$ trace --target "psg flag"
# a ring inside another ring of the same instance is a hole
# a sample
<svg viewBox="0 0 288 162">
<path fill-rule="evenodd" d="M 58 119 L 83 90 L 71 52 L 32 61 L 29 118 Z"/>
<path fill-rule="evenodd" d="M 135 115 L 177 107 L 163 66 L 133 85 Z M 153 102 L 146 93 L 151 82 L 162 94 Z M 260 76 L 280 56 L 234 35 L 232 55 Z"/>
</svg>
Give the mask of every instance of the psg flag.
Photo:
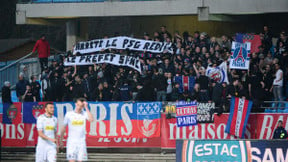
<svg viewBox="0 0 288 162">
<path fill-rule="evenodd" d="M 45 106 L 46 102 L 23 102 L 23 123 L 36 123 L 37 118 L 42 114 L 45 113 Z"/>
<path fill-rule="evenodd" d="M 249 116 L 251 111 L 252 105 L 253 104 L 252 101 L 247 100 L 240 98 L 236 98 L 232 97 L 231 102 L 230 109 L 230 113 L 228 121 L 226 127 L 225 132 L 231 135 L 237 136 L 238 137 L 243 138 L 244 136 L 245 131 Z"/>
<path fill-rule="evenodd" d="M 236 36 L 236 41 L 240 43 L 244 43 L 249 42 L 251 43 L 251 51 L 249 52 L 254 53 L 260 52 L 259 51 L 258 47 L 261 46 L 262 43 L 261 42 L 260 35 L 248 34 L 237 33 Z"/>
<path fill-rule="evenodd" d="M 189 91 L 189 92 L 193 90 L 195 83 L 195 77 L 191 76 L 187 76 L 181 75 L 183 76 L 176 76 L 174 77 L 174 81 L 175 83 L 179 83 L 180 87 L 179 85 L 179 89 L 180 93 L 183 93 L 185 91 Z"/>
<path fill-rule="evenodd" d="M 7 104 L 9 103 L 4 103 L 3 106 L 3 116 L 2 123 L 5 124 L 17 124 L 22 123 L 22 103 L 20 102 L 14 102 L 16 103 Z"/>
</svg>

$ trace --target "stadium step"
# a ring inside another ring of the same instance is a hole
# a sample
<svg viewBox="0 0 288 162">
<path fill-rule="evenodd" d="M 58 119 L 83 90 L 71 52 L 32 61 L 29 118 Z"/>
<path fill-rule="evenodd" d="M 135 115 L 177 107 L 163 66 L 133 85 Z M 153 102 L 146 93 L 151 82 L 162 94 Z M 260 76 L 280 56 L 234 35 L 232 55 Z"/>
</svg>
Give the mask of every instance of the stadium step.
<svg viewBox="0 0 288 162">
<path fill-rule="evenodd" d="M 89 153 L 89 160 L 87 161 L 102 162 L 175 162 L 176 160 L 176 155 L 174 154 L 146 153 L 135 153 L 131 154 L 125 153 Z M 8 152 L 2 152 L 1 162 L 24 161 L 22 162 L 35 161 L 35 157 L 34 153 L 18 152 L 12 152 L 14 153 Z M 60 152 L 57 156 L 57 161 L 66 161 L 65 154 Z"/>
</svg>

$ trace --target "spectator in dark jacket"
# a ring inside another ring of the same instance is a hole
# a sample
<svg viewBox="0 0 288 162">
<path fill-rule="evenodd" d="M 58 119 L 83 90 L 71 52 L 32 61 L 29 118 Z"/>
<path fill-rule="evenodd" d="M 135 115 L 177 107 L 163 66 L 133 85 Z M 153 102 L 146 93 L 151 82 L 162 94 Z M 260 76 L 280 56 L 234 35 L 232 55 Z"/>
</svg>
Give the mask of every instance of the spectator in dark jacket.
<svg viewBox="0 0 288 162">
<path fill-rule="evenodd" d="M 112 99 L 112 93 L 113 95 L 112 91 L 113 92 L 108 83 L 106 82 L 104 82 L 103 85 L 104 89 L 103 87 L 103 101 L 111 101 Z"/>
<path fill-rule="evenodd" d="M 73 88 L 72 92 L 73 90 L 73 98 L 77 98 L 84 97 L 86 95 L 84 91 L 84 87 L 82 83 L 79 75 L 76 75 L 75 78 L 75 85 L 74 83 L 72 90 Z"/>
<path fill-rule="evenodd" d="M 40 101 L 40 91 L 41 87 L 39 82 L 37 81 L 37 77 L 35 76 L 31 76 L 31 85 L 30 83 L 32 90 L 32 92 L 36 98 L 36 101 Z"/>
<path fill-rule="evenodd" d="M 175 84 L 172 90 L 171 96 L 171 100 L 169 101 L 178 101 L 180 97 L 181 93 L 180 95 L 179 88 L 180 87 L 179 83 L 175 83 Z"/>
<path fill-rule="evenodd" d="M 283 127 L 283 121 L 281 120 L 278 121 L 278 126 L 275 130 L 273 134 L 273 139 L 286 139 L 288 136 L 287 132 Z"/>
<path fill-rule="evenodd" d="M 181 95 L 179 100 L 182 101 L 189 102 L 193 101 L 193 98 L 188 91 L 184 91 Z"/>
<path fill-rule="evenodd" d="M 223 101 L 222 94 L 221 92 L 223 91 L 223 87 L 222 84 L 217 82 L 213 81 L 212 85 L 213 89 L 212 94 L 212 101 L 215 103 L 215 107 L 218 108 L 217 111 L 218 114 L 221 114 L 223 111 Z"/>
<path fill-rule="evenodd" d="M 173 74 L 174 72 L 174 67 L 171 63 L 170 65 L 170 61 L 167 57 L 164 61 L 163 70 L 164 73 L 169 73 L 169 72 Z"/>
<path fill-rule="evenodd" d="M 48 64 L 48 58 L 50 55 L 50 46 L 47 40 L 46 39 L 45 35 L 41 35 L 41 37 L 36 43 L 34 47 L 32 52 L 34 53 L 37 49 L 38 55 L 38 56 L 41 68 L 41 73 L 44 69 L 45 68 L 49 66 L 47 66 Z"/>
<path fill-rule="evenodd" d="M 11 92 L 10 87 L 11 85 L 9 81 L 5 81 L 4 84 L 4 86 L 2 88 L 2 102 L 5 103 L 12 103 L 11 96 Z"/>
<path fill-rule="evenodd" d="M 126 80 L 125 79 L 122 85 L 121 85 L 119 89 L 120 91 L 120 95 L 121 101 L 127 101 L 131 100 L 132 93 L 131 90 L 130 86 L 128 85 L 128 81 Z"/>
<path fill-rule="evenodd" d="M 94 102 L 95 100 L 98 101 L 104 101 L 103 90 L 103 84 L 101 83 L 99 83 L 98 88 L 97 87 L 94 93 L 95 96 L 94 99 L 95 97 Z"/>
<path fill-rule="evenodd" d="M 200 101 L 200 86 L 197 82 L 194 86 L 191 96 L 192 96 L 192 101 Z"/>
<path fill-rule="evenodd" d="M 24 101 L 23 100 L 23 96 L 25 93 L 26 89 L 26 85 L 28 85 L 28 81 L 26 80 L 24 80 L 23 75 L 24 74 L 20 74 L 19 76 L 19 80 L 17 84 L 16 85 L 16 94 L 20 102 Z"/>
<path fill-rule="evenodd" d="M 233 84 L 230 84 L 227 88 L 228 98 L 235 97 L 239 97 L 239 86 L 238 88 L 239 83 L 239 79 L 234 79 L 232 83 Z"/>
<path fill-rule="evenodd" d="M 31 87 L 28 83 L 26 86 L 26 90 L 23 96 L 23 101 L 26 102 L 36 102 L 36 98 L 32 91 Z"/>
<path fill-rule="evenodd" d="M 63 78 L 60 78 L 58 72 L 55 72 L 54 74 L 54 78 L 53 76 L 50 82 L 51 86 L 52 97 L 51 95 L 53 101 L 58 101 L 58 102 L 62 101 L 64 93 L 65 86 L 65 82 Z"/>
<path fill-rule="evenodd" d="M 135 101 L 147 101 L 146 98 L 143 87 L 143 85 L 139 84 L 136 86 L 137 92 L 137 94 L 135 98 Z"/>
<path fill-rule="evenodd" d="M 138 92 L 135 100 L 138 101 L 154 101 L 155 99 L 155 95 L 153 86 L 152 81 L 153 80 L 147 79 L 146 79 L 143 86 L 140 84 L 137 85 Z"/>
<path fill-rule="evenodd" d="M 165 77 L 161 74 L 159 73 L 158 69 L 155 69 L 153 78 L 154 78 L 153 80 L 154 86 L 157 92 L 157 101 L 166 101 L 166 97 L 167 85 L 167 81 Z"/>
<path fill-rule="evenodd" d="M 86 72 L 83 76 L 83 80 L 82 83 L 83 81 L 84 91 L 87 96 L 87 97 L 89 101 L 91 97 L 90 94 L 91 89 L 90 91 L 91 85 L 89 81 L 88 75 Z"/>
<path fill-rule="evenodd" d="M 193 67 L 197 74 L 197 79 L 196 81 L 200 86 L 199 100 L 198 101 L 204 102 L 208 102 L 210 100 L 209 95 L 208 84 L 209 86 L 209 79 L 206 75 L 205 73 L 206 73 L 205 69 L 204 67 L 200 67 L 200 68 L 198 71 L 195 65 L 193 65 Z"/>
</svg>

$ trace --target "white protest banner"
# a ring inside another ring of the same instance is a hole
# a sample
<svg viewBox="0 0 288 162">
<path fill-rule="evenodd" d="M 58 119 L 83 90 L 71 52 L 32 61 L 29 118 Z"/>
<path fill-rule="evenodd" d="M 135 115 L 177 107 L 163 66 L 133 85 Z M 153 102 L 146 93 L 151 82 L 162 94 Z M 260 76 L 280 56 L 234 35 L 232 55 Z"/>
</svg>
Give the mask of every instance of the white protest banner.
<svg viewBox="0 0 288 162">
<path fill-rule="evenodd" d="M 160 42 L 147 40 L 137 39 L 128 37 L 118 36 L 120 37 L 115 37 L 104 39 L 97 39 L 89 41 L 81 42 L 79 42 L 75 45 L 74 50 L 74 54 L 78 53 L 83 54 L 91 53 L 107 49 L 126 49 L 138 51 L 146 51 L 154 53 L 161 53 L 165 51 L 171 53 L 173 52 L 172 47 L 171 48 L 172 43 Z"/>
<path fill-rule="evenodd" d="M 214 115 L 215 103 L 211 102 L 213 103 L 203 103 L 199 102 L 201 103 L 197 103 L 197 119 L 198 123 L 213 123 L 214 121 Z"/>
<path fill-rule="evenodd" d="M 119 66 L 127 66 L 132 68 L 140 72 L 141 74 L 141 66 L 139 58 L 131 56 L 127 56 L 118 54 L 107 53 L 109 54 L 101 54 L 87 55 L 75 56 L 67 57 L 64 62 L 65 67 L 66 66 L 81 65 L 89 65 L 105 63 L 111 64 Z"/>
<path fill-rule="evenodd" d="M 249 69 L 250 57 L 251 44 L 250 42 L 242 43 L 236 42 L 232 42 L 232 46 L 231 51 L 232 53 L 230 61 L 230 66 L 229 64 L 230 69 L 242 69 L 247 70 Z"/>
<path fill-rule="evenodd" d="M 208 66 L 206 72 L 206 76 L 207 76 L 211 79 L 212 79 L 217 82 L 220 83 L 227 82 L 225 83 L 229 84 L 227 72 L 227 64 L 226 62 L 222 62 L 219 66 L 216 67 L 212 67 Z"/>
</svg>

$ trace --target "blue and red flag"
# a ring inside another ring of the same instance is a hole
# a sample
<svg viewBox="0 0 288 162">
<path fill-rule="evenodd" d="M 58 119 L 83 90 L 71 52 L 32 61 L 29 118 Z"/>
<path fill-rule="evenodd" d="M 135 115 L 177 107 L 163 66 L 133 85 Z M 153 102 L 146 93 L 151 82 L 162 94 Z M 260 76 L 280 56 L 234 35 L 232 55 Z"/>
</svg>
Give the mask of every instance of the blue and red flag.
<svg viewBox="0 0 288 162">
<path fill-rule="evenodd" d="M 187 76 L 181 75 L 183 76 L 175 76 L 174 78 L 174 82 L 179 83 L 180 87 L 179 85 L 179 92 L 182 93 L 186 91 L 187 91 L 189 92 L 193 90 L 195 83 L 195 77 L 191 76 Z"/>
<path fill-rule="evenodd" d="M 245 133 L 246 127 L 251 110 L 253 102 L 251 101 L 240 98 L 236 98 L 232 97 L 231 102 L 230 109 L 230 113 L 228 121 L 226 127 L 225 132 L 231 135 L 237 136 L 238 137 L 243 138 Z"/>
<path fill-rule="evenodd" d="M 260 51 L 259 50 L 258 47 L 262 45 L 260 37 L 260 35 L 248 34 L 237 33 L 236 36 L 236 41 L 242 43 L 250 42 L 251 44 L 251 53 L 255 53 L 254 52 L 256 53 Z"/>
<path fill-rule="evenodd" d="M 45 113 L 45 106 L 46 102 L 23 102 L 23 123 L 36 123 L 37 117 L 44 113 Z"/>
<path fill-rule="evenodd" d="M 0 103 L 0 119 L 1 123 L 3 119 L 3 105 L 4 104 Z"/>
<path fill-rule="evenodd" d="M 136 109 L 137 113 L 137 120 L 132 121 L 133 126 L 136 121 L 137 125 L 138 131 L 135 131 L 136 136 L 137 136 L 140 138 L 144 138 L 159 137 L 161 128 L 160 125 L 161 112 L 162 106 L 161 102 L 142 102 L 134 104 L 134 109 Z M 135 115 L 131 115 L 131 119 L 133 119 L 133 117 Z"/>
<path fill-rule="evenodd" d="M 16 102 L 11 104 L 7 103 L 3 104 L 3 116 L 2 123 L 5 124 L 17 124 L 22 123 L 22 103 L 20 102 Z"/>
<path fill-rule="evenodd" d="M 88 107 L 96 121 L 92 122 L 87 122 L 86 125 L 87 136 L 95 138 L 96 137 L 110 137 L 108 138 L 116 137 L 147 138 L 160 137 L 161 127 L 161 116 L 162 102 L 138 102 L 134 103 L 124 102 L 88 102 Z M 67 112 L 71 111 L 75 108 L 75 104 L 70 102 L 54 102 L 55 108 L 55 115 L 58 120 L 58 125 L 63 126 L 63 121 Z"/>
</svg>

